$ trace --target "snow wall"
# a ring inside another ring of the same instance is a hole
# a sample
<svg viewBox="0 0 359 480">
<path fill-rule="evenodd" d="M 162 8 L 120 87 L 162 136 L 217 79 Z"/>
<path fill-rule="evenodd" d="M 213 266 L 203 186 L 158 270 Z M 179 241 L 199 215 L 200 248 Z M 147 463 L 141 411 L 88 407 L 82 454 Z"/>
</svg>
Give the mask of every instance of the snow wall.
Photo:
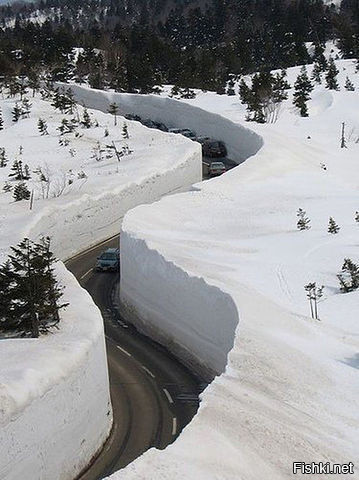
<svg viewBox="0 0 359 480">
<path fill-rule="evenodd" d="M 224 371 L 227 361 L 227 353 L 232 349 L 235 331 L 238 321 L 238 313 L 232 298 L 216 287 L 208 285 L 202 278 L 192 277 L 172 263 L 167 261 L 155 250 L 151 250 L 144 240 L 138 239 L 126 231 L 126 219 L 125 217 L 121 238 L 121 312 L 123 316 L 136 325 L 137 328 L 164 345 L 185 363 L 192 371 L 196 371 L 201 377 L 209 381 L 217 374 Z"/>
<path fill-rule="evenodd" d="M 1 341 L 0 426 L 0 479 L 13 480 L 72 480 L 88 465 L 95 454 L 101 449 L 109 434 L 112 423 L 112 415 L 102 319 L 99 311 L 86 291 L 80 288 L 76 280 L 60 263 L 56 273 L 62 284 L 66 284 L 64 301 L 71 304 L 62 315 L 61 330 L 54 335 L 49 335 L 36 340 L 5 340 Z"/>
<path fill-rule="evenodd" d="M 209 285 L 201 278 L 191 277 L 184 271 L 147 246 L 145 239 L 139 239 L 131 233 L 131 220 L 136 214 L 135 210 L 124 219 L 121 236 L 121 284 L 119 294 L 122 314 L 143 332 L 163 344 L 188 366 L 207 381 L 224 371 L 227 363 L 227 355 L 233 346 L 235 331 L 238 321 L 238 311 L 231 297 L 216 287 Z M 225 141 L 230 156 L 235 160 L 242 161 L 257 153 L 263 144 L 262 138 L 257 134 L 219 115 L 168 98 L 146 97 L 141 104 L 137 95 L 121 95 L 118 102 L 121 108 L 171 125 L 191 128 L 202 134 L 211 136 Z M 80 89 L 76 94 L 77 99 L 84 92 Z M 127 103 L 132 99 L 135 103 Z M 117 99 L 115 94 L 113 101 Z"/>
<path fill-rule="evenodd" d="M 79 103 L 89 108 L 97 109 L 106 113 L 110 104 L 115 102 L 119 107 L 120 115 L 135 114 L 155 121 L 162 122 L 169 128 L 188 128 L 194 131 L 199 135 L 209 136 L 225 142 L 229 157 L 238 163 L 257 153 L 263 144 L 262 138 L 252 131 L 221 116 L 174 99 L 152 95 L 147 95 L 112 93 L 99 90 L 90 90 L 86 87 L 71 85 L 75 98 Z M 70 87 L 65 84 L 57 84 L 61 86 Z"/>
<path fill-rule="evenodd" d="M 112 423 L 103 323 L 100 313 L 86 292 L 80 288 L 70 273 L 60 263 L 60 280 L 66 287 L 66 299 L 71 305 L 63 314 L 61 333 L 34 341 L 28 340 L 8 340 L 1 343 L 1 359 L 6 359 L 1 368 L 0 395 L 0 479 L 13 480 L 33 479 L 52 480 L 72 480 L 87 466 L 92 458 L 100 449 L 108 436 Z M 119 232 L 121 221 L 126 211 L 142 203 L 152 202 L 166 194 L 185 189 L 202 178 L 201 149 L 199 144 L 188 141 L 189 148 L 184 149 L 183 159 L 174 159 L 174 167 L 170 170 L 99 195 L 84 195 L 75 199 L 60 197 L 51 204 L 40 209 L 17 235 L 37 239 L 43 235 L 51 235 L 54 254 L 63 260 Z M 95 94 L 91 103 L 95 108 L 105 111 L 109 102 L 106 96 Z M 93 95 L 87 91 L 86 98 L 90 99 Z"/>
</svg>

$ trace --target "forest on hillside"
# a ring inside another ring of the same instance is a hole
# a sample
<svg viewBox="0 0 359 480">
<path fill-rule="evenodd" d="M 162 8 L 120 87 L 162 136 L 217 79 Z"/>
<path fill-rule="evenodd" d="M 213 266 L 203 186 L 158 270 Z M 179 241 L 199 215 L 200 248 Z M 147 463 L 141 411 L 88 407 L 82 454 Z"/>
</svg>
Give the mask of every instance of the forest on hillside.
<svg viewBox="0 0 359 480">
<path fill-rule="evenodd" d="M 28 74 L 30 70 L 35 76 L 44 71 L 54 80 L 87 79 L 93 87 L 102 88 L 109 86 L 119 91 L 149 93 L 155 85 L 174 84 L 184 88 L 195 87 L 221 92 L 230 77 L 252 72 L 293 66 L 310 62 L 306 42 L 322 45 L 328 40 L 337 39 L 343 58 L 357 58 L 359 50 L 359 2 L 355 0 L 343 0 L 340 7 L 317 0 L 87 0 L 41 0 L 33 3 L 16 3 L 0 8 L 0 69 L 4 76 Z M 80 49 L 80 56 L 74 60 L 74 48 Z"/>
</svg>

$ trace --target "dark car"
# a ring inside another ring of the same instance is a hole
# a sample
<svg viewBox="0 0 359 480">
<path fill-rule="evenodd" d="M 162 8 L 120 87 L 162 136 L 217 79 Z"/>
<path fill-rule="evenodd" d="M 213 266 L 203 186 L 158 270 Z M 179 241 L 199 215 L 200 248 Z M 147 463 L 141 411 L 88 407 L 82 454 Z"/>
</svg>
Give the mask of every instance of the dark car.
<svg viewBox="0 0 359 480">
<path fill-rule="evenodd" d="M 213 177 L 214 176 L 218 176 L 226 172 L 226 168 L 223 162 L 212 162 L 209 167 L 209 176 Z"/>
<path fill-rule="evenodd" d="M 209 139 L 207 139 L 202 142 L 200 142 L 202 145 L 202 151 L 204 156 L 215 158 L 224 157 L 228 156 L 227 155 L 227 150 L 224 143 L 223 142 Z"/>
<path fill-rule="evenodd" d="M 97 259 L 95 267 L 95 270 L 100 271 L 119 271 L 120 260 L 119 249 L 115 248 L 109 248 L 103 252 Z"/>
<path fill-rule="evenodd" d="M 123 116 L 128 120 L 137 121 L 141 122 L 141 117 L 137 115 L 133 114 L 127 114 Z"/>
</svg>

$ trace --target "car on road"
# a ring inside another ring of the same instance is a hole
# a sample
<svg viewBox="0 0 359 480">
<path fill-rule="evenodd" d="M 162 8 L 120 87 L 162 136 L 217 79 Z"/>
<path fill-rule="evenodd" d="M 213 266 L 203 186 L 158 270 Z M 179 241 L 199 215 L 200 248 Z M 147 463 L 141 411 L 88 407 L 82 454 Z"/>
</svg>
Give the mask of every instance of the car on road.
<svg viewBox="0 0 359 480">
<path fill-rule="evenodd" d="M 171 128 L 167 131 L 170 133 L 180 134 L 192 140 L 196 140 L 196 136 L 195 132 L 191 131 L 190 129 L 176 128 Z"/>
<path fill-rule="evenodd" d="M 226 172 L 226 168 L 223 162 L 212 162 L 209 167 L 209 177 L 218 176 Z"/>
<path fill-rule="evenodd" d="M 204 156 L 211 157 L 211 158 L 226 157 L 227 155 L 227 150 L 225 144 L 221 141 L 214 140 L 210 139 L 207 139 L 202 142 L 200 142 L 202 145 L 202 151 Z"/>
<path fill-rule="evenodd" d="M 97 259 L 95 267 L 95 271 L 118 271 L 120 263 L 120 253 L 118 248 L 109 248 L 102 252 L 101 254 Z"/>
</svg>

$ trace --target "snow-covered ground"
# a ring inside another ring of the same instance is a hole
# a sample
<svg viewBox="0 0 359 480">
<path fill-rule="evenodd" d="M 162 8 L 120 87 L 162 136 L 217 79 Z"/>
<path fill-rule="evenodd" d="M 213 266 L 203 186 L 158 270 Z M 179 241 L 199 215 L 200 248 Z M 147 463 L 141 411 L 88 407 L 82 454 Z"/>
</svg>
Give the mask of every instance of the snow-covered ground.
<svg viewBox="0 0 359 480">
<path fill-rule="evenodd" d="M 126 122 L 130 138 L 125 141 L 122 137 L 123 118 L 119 118 L 116 127 L 112 115 L 89 111 L 93 125 L 90 129 L 78 127 L 75 132 L 63 136 L 61 146 L 58 128 L 62 119 L 73 117 L 54 110 L 50 104 L 37 98 L 31 99 L 32 105 L 30 117 L 13 124 L 11 114 L 16 100 L 3 98 L 0 102 L 0 106 L 4 120 L 4 130 L 0 131 L 0 147 L 5 148 L 7 165 L 0 169 L 0 263 L 4 261 L 11 245 L 15 245 L 26 236 L 34 240 L 43 235 L 51 235 L 53 252 L 62 260 L 118 232 L 124 212 L 136 205 L 156 200 L 167 193 L 188 187 L 202 178 L 201 146 L 182 137 L 147 129 L 136 122 Z M 71 304 L 61 315 L 60 329 L 38 340 L 2 340 L 0 351 L 0 478 L 11 480 L 46 478 L 66 480 L 75 478 L 102 445 L 108 434 L 112 422 L 102 317 L 87 293 L 81 289 L 70 273 L 59 263 L 56 270 L 59 279 L 65 287 L 65 300 Z M 7 182 L 13 188 L 18 182 L 9 177 L 14 160 L 28 164 L 31 177 L 26 183 L 34 195 L 34 205 L 30 212 L 30 201 L 15 202 L 12 193 L 1 190 Z M 121 150 L 126 142 L 132 153 L 118 161 L 111 146 Z M 39 117 L 47 121 L 49 135 L 41 136 L 37 128 Z M 83 118 L 84 108 L 78 107 L 79 118 Z M 88 98 L 97 93 L 87 91 Z M 46 181 L 41 181 L 40 168 Z"/>
<path fill-rule="evenodd" d="M 122 301 L 143 319 L 142 328 L 168 341 L 168 345 L 187 360 L 189 349 L 197 360 L 222 373 L 223 358 L 231 347 L 225 372 L 204 392 L 199 412 L 177 441 L 163 452 L 152 449 L 131 465 L 111 478 L 130 480 L 184 479 L 209 480 L 256 480 L 263 478 L 274 480 L 293 478 L 292 462 L 316 462 L 357 463 L 354 475 L 330 475 L 331 478 L 359 478 L 359 448 L 358 325 L 359 293 L 341 294 L 337 277 L 346 256 L 358 263 L 359 224 L 353 219 L 359 207 L 359 95 L 359 76 L 352 61 L 338 61 L 340 92 L 334 92 L 317 85 L 309 102 L 310 118 L 301 118 L 293 107 L 290 98 L 283 105 L 277 123 L 262 125 L 244 122 L 245 108 L 236 97 L 219 96 L 212 93 L 202 93 L 187 103 L 215 113 L 250 128 L 264 139 L 264 146 L 256 155 L 222 177 L 198 184 L 197 190 L 165 198 L 153 205 L 137 207 L 126 215 L 122 229 Z M 324 296 L 319 306 L 320 321 L 311 319 L 304 286 L 311 281 L 324 286 Z M 304 208 L 311 221 L 311 230 L 299 231 L 296 226 L 298 208 Z M 336 236 L 326 232 L 330 215 L 341 228 Z M 347 149 L 340 149 L 341 122 L 346 124 Z M 343 89 L 346 74 L 356 86 L 356 91 L 350 92 Z M 289 82 L 293 84 L 300 67 L 289 70 Z M 318 479 L 318 475 L 306 475 L 311 479 Z"/>
</svg>

